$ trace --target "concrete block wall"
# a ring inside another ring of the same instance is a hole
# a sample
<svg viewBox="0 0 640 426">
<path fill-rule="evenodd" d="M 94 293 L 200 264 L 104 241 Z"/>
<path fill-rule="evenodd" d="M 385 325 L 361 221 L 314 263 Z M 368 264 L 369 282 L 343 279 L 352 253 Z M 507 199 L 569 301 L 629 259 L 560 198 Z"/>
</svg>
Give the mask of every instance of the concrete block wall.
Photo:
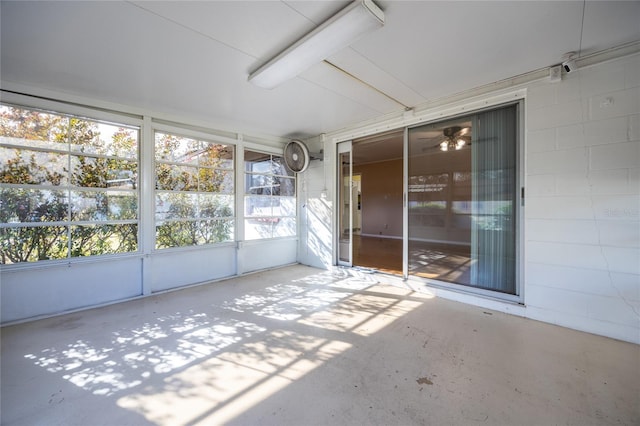
<svg viewBox="0 0 640 426">
<path fill-rule="evenodd" d="M 525 182 L 527 194 L 525 212 L 525 292 L 526 316 L 569 327 L 634 342 L 640 342 L 640 54 L 581 69 L 563 76 L 562 82 L 553 83 L 542 81 L 527 87 L 526 112 Z"/>
<path fill-rule="evenodd" d="M 307 141 L 310 152 L 323 152 L 323 160 L 312 160 L 307 170 L 298 175 L 297 183 L 298 187 L 298 217 L 299 225 L 297 262 L 315 267 L 327 269 L 331 267 L 334 261 L 333 256 L 334 234 L 334 209 L 333 202 L 335 182 L 333 176 L 335 165 L 335 145 L 325 141 L 323 135 Z"/>
</svg>

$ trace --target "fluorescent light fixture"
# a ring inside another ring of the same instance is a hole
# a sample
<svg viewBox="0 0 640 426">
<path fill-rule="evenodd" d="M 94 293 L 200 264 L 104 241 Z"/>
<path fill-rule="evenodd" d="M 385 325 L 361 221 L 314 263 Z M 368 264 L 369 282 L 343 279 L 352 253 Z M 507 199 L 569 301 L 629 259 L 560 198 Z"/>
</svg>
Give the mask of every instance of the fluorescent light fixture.
<svg viewBox="0 0 640 426">
<path fill-rule="evenodd" d="M 265 64 L 249 75 L 249 81 L 260 87 L 271 89 L 292 78 L 335 53 L 351 44 L 362 35 L 384 25 L 384 12 L 370 0 L 356 0 Z"/>
</svg>

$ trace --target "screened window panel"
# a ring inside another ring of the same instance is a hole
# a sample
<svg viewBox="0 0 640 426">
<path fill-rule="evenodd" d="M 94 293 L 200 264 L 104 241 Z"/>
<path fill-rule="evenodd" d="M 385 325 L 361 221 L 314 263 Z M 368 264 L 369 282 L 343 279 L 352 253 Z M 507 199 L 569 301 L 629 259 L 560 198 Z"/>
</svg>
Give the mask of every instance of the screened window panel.
<svg viewBox="0 0 640 426">
<path fill-rule="evenodd" d="M 127 224 L 111 224 L 89 225 L 80 225 L 71 227 L 71 257 L 80 257 L 104 254 L 111 254 L 124 253 L 136 251 L 138 247 L 137 228 L 137 224 L 131 223 Z"/>
<path fill-rule="evenodd" d="M 156 188 L 155 199 L 156 249 L 204 245 L 233 241 L 235 228 L 234 213 L 234 178 L 233 163 L 234 147 L 230 146 L 156 131 L 155 140 L 155 156 Z"/>
<path fill-rule="evenodd" d="M 106 123 L 85 118 L 0 104 L 0 229 L 2 237 L 1 263 L 6 264 L 130 252 L 138 251 L 138 194 L 137 185 L 139 128 L 113 123 Z"/>
<path fill-rule="evenodd" d="M 2 158 L 4 165 L 0 174 L 0 183 L 6 183 L 25 184 L 54 186 L 67 185 L 69 181 L 69 177 L 67 172 L 68 168 L 69 157 L 67 153 L 35 151 L 26 149 L 12 149 L 6 144 L 2 150 Z"/>
<path fill-rule="evenodd" d="M 156 187 L 158 190 L 177 191 L 198 191 L 198 171 L 197 167 L 185 166 L 170 164 L 156 163 Z"/>
<path fill-rule="evenodd" d="M 199 218 L 233 218 L 234 214 L 234 197 L 230 195 L 208 194 L 202 194 L 199 196 L 198 215 Z"/>
<path fill-rule="evenodd" d="M 230 194 L 234 193 L 234 170 L 205 169 L 200 167 L 198 176 L 199 186 L 199 191 L 204 192 L 210 192 Z"/>
<path fill-rule="evenodd" d="M 245 240 L 251 240 L 293 236 L 296 236 L 296 182 L 294 173 L 286 167 L 282 158 L 276 155 L 245 150 L 245 175 L 244 220 Z"/>
<path fill-rule="evenodd" d="M 100 192 L 94 191 L 71 191 L 71 216 L 72 220 L 83 221 L 98 221 L 125 220 L 136 219 L 138 210 L 137 197 L 129 192 L 115 191 Z"/>
<path fill-rule="evenodd" d="M 197 206 L 197 195 L 195 194 L 186 193 L 156 192 L 155 215 L 156 220 L 159 221 L 170 219 L 184 219 L 194 217 Z"/>
<path fill-rule="evenodd" d="M 245 196 L 245 216 L 250 217 L 258 217 L 273 216 L 273 206 L 275 201 L 273 197 L 267 196 Z"/>
<path fill-rule="evenodd" d="M 91 188 L 112 188 L 135 189 L 137 185 L 137 162 L 123 159 L 118 159 L 101 157 L 81 156 L 72 155 L 70 159 L 71 175 L 71 184 L 75 186 Z"/>
<path fill-rule="evenodd" d="M 157 249 L 206 245 L 233 241 L 234 237 L 234 225 L 235 221 L 232 219 L 223 219 L 219 220 L 182 220 L 160 221 L 156 221 Z"/>
<path fill-rule="evenodd" d="M 82 122 L 76 118 L 71 120 L 76 120 L 77 124 L 81 129 L 96 126 L 101 127 L 99 132 L 88 131 L 82 132 L 77 130 L 70 133 L 69 139 L 70 143 L 70 148 L 73 153 L 79 153 L 101 155 L 115 157 L 119 158 L 136 159 L 138 150 L 137 143 L 137 130 L 124 128 L 114 125 L 102 123 L 93 123 L 89 121 Z"/>
<path fill-rule="evenodd" d="M 14 264 L 26 262 L 34 262 L 46 260 L 55 260 L 68 258 L 69 254 L 69 226 L 48 226 L 44 225 L 29 227 L 25 226 L 13 227 L 0 227 L 0 241 L 2 241 L 2 249 L 0 252 L 3 264 Z"/>
<path fill-rule="evenodd" d="M 5 224 L 27 222 L 56 222 L 67 221 L 69 218 L 69 204 L 68 191 L 62 190 L 39 189 L 35 188 L 8 187 L 0 189 L 0 221 Z"/>
</svg>

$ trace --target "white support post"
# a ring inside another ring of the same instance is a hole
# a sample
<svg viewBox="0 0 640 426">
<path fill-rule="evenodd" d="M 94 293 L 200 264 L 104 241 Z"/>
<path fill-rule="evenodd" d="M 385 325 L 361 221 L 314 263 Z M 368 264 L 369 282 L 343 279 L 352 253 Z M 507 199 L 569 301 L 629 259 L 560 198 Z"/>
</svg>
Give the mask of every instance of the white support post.
<svg viewBox="0 0 640 426">
<path fill-rule="evenodd" d="M 154 249 L 155 233 L 154 203 L 155 193 L 154 150 L 154 131 L 152 125 L 151 117 L 145 116 L 141 130 L 139 183 L 140 187 L 140 208 L 139 227 L 140 248 L 143 255 L 142 263 L 142 294 L 147 295 L 151 293 L 151 285 L 152 281 L 150 263 L 152 253 Z"/>
<path fill-rule="evenodd" d="M 403 232 L 402 255 L 402 273 L 403 279 L 408 280 L 408 274 L 409 252 L 408 246 L 409 232 L 409 191 L 408 182 L 409 180 L 408 175 L 409 157 L 408 134 L 408 127 L 405 127 L 403 134 Z"/>
<path fill-rule="evenodd" d="M 244 188 L 245 184 L 244 167 L 244 143 L 242 134 L 238 134 L 236 147 L 235 158 L 235 225 L 236 257 L 236 275 L 244 273 L 243 260 L 244 222 Z"/>
</svg>

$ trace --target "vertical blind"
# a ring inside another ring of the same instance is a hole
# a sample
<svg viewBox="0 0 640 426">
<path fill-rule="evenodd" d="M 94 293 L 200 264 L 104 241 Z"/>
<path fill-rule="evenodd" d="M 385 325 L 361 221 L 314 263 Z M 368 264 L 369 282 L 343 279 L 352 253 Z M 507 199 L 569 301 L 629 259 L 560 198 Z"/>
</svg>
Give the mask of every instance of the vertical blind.
<svg viewBox="0 0 640 426">
<path fill-rule="evenodd" d="M 516 159 L 517 136 L 516 121 L 516 105 L 477 114 L 474 121 L 472 143 L 472 218 L 471 241 L 471 285 L 507 293 L 515 294 L 516 243 L 516 202 L 517 198 Z"/>
</svg>

